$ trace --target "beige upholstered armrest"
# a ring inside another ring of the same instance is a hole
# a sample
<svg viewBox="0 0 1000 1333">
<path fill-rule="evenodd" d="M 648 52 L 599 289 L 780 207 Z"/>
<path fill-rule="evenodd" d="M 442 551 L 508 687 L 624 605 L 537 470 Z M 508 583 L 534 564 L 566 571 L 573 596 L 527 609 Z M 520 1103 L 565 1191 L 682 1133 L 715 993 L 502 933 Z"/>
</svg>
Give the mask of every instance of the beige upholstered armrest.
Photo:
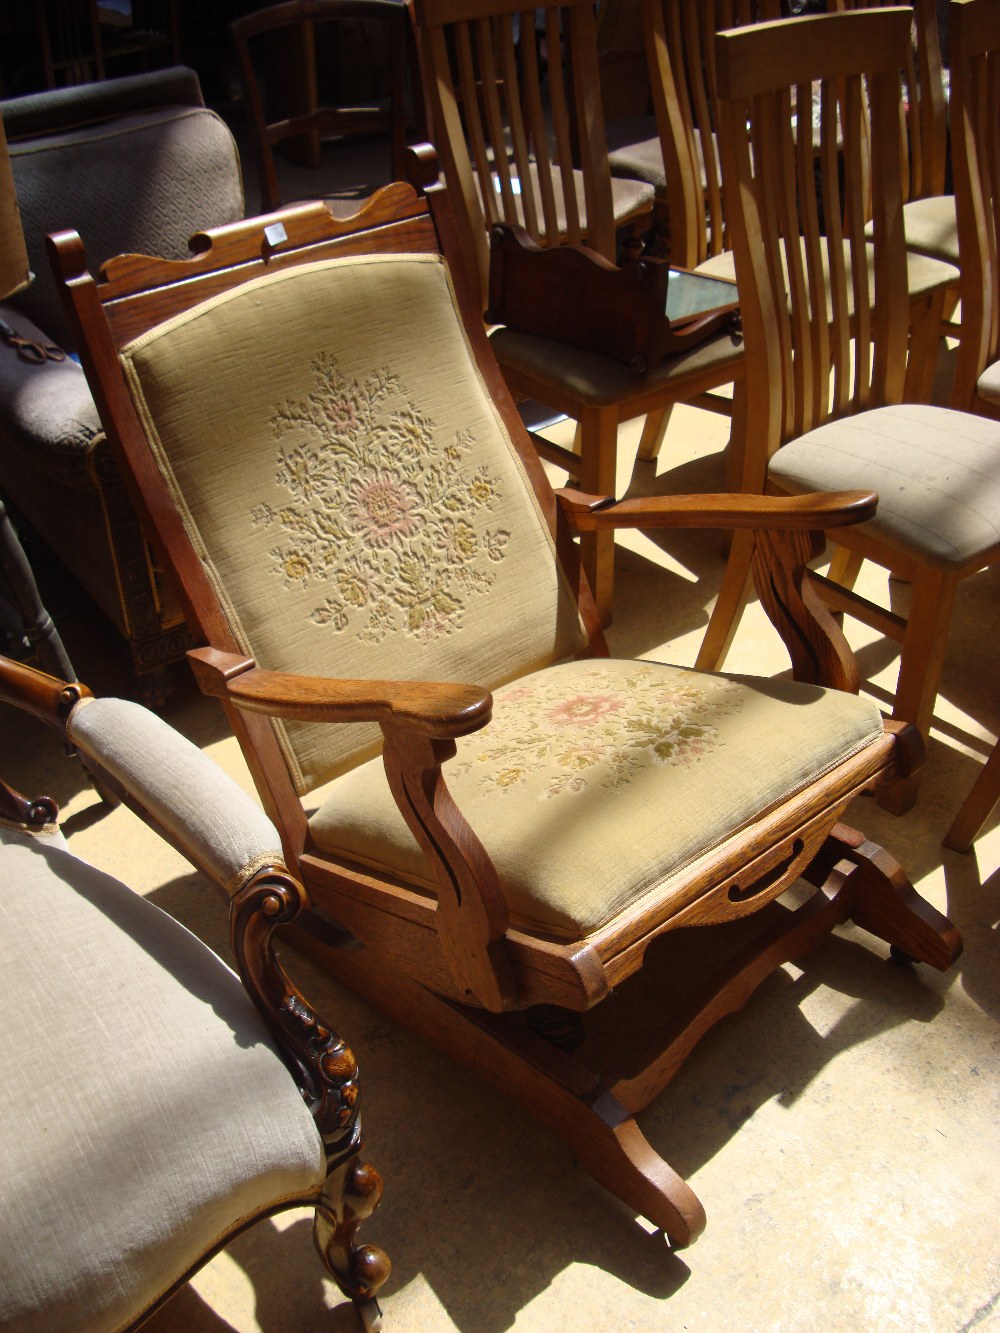
<svg viewBox="0 0 1000 1333">
<path fill-rule="evenodd" d="M 71 712 L 66 728 L 69 739 L 97 767 L 123 789 L 128 804 L 161 829 L 170 842 L 229 893 L 234 893 L 265 865 L 285 865 L 279 834 L 259 806 L 206 756 L 159 717 L 139 705 L 125 700 L 107 698 L 81 701 Z"/>
</svg>

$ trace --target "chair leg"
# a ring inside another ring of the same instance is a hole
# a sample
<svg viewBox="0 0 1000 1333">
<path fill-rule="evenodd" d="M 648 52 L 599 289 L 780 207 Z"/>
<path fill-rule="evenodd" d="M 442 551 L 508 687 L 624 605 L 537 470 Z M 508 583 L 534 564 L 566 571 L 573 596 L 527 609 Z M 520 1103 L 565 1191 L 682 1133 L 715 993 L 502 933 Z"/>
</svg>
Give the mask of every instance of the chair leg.
<svg viewBox="0 0 1000 1333">
<path fill-rule="evenodd" d="M 944 971 L 953 964 L 962 951 L 962 939 L 953 924 L 918 894 L 900 865 L 885 849 L 865 839 L 864 835 L 843 825 L 836 825 L 829 840 L 823 856 L 842 854 L 855 864 L 856 897 L 850 915 L 856 924 L 889 944 L 895 953 Z M 822 856 L 816 859 L 805 877 L 812 882 L 813 867 L 822 862 Z"/>
<path fill-rule="evenodd" d="M 845 547 L 837 545 L 834 550 L 828 574 L 829 579 L 838 585 L 847 589 L 853 589 L 863 563 L 863 558 L 860 554 Z"/>
<path fill-rule="evenodd" d="M 967 852 L 1000 799 L 1000 741 L 998 741 L 978 776 L 943 841 L 945 846 L 956 851 Z"/>
<path fill-rule="evenodd" d="M 655 461 L 658 456 L 669 425 L 673 404 L 665 408 L 648 414 L 645 420 L 637 452 L 637 460 L 642 461 Z"/>
<path fill-rule="evenodd" d="M 580 487 L 585 492 L 602 495 L 615 495 L 617 480 L 617 444 L 619 420 L 615 407 L 584 408 L 579 425 L 580 465 Z M 614 576 L 614 531 L 602 531 L 581 536 L 581 549 L 584 565 L 602 623 L 608 626 L 612 617 Z"/>
<path fill-rule="evenodd" d="M 741 620 L 748 596 L 754 536 L 750 531 L 736 531 L 733 536 L 730 552 L 723 579 L 696 662 L 697 669 L 713 671 L 721 669 Z"/>
<path fill-rule="evenodd" d="M 904 401 L 912 403 L 928 403 L 932 401 L 934 383 L 942 336 L 942 327 L 946 290 L 941 289 L 910 304 L 910 340 L 904 387 Z"/>
<path fill-rule="evenodd" d="M 370 1217 L 380 1202 L 383 1189 L 381 1177 L 372 1165 L 358 1161 L 361 1144 L 359 1139 L 344 1160 L 340 1161 L 329 1174 L 316 1207 L 313 1232 L 315 1245 L 325 1266 L 340 1288 L 355 1304 L 365 1329 L 377 1330 L 382 1324 L 376 1293 L 391 1273 L 391 1263 L 383 1250 L 371 1245 L 355 1246 L 354 1238 L 357 1228 Z"/>
<path fill-rule="evenodd" d="M 926 740 L 930 730 L 947 644 L 958 577 L 930 569 L 923 569 L 913 578 L 910 609 L 901 651 L 899 674 L 893 712 L 893 719 L 914 723 Z M 920 770 L 879 795 L 879 804 L 891 813 L 903 814 L 914 805 L 919 788 Z"/>
</svg>

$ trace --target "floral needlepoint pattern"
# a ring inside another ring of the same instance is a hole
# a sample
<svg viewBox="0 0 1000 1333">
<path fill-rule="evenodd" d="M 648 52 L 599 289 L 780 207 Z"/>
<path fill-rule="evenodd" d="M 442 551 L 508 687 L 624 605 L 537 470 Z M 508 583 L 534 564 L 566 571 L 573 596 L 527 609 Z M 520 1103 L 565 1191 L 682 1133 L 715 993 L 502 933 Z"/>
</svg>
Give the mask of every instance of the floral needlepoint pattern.
<svg viewBox="0 0 1000 1333">
<path fill-rule="evenodd" d="M 594 783 L 613 791 L 623 790 L 641 768 L 650 765 L 689 765 L 720 745 L 717 719 L 741 710 L 744 698 L 739 686 L 725 679 L 681 671 L 666 676 L 655 667 L 637 663 L 624 674 L 598 665 L 574 676 L 573 693 L 567 694 L 559 670 L 505 690 L 490 726 L 466 743 L 466 758 L 456 767 L 467 775 L 482 771 L 481 786 L 502 794 L 542 774 L 545 785 L 540 795 L 549 798 L 582 791 Z"/>
<path fill-rule="evenodd" d="M 279 509 L 262 502 L 250 512 L 254 526 L 281 528 L 281 541 L 270 550 L 273 571 L 288 587 L 315 588 L 325 596 L 310 615 L 313 622 L 342 631 L 352 628 L 364 640 L 374 643 L 399 630 L 422 639 L 460 629 L 468 598 L 488 592 L 496 581 L 496 567 L 504 558 L 510 534 L 489 522 L 501 498 L 499 482 L 484 468 L 471 465 L 472 433 L 460 431 L 441 448 L 434 423 L 409 401 L 397 376 L 373 371 L 363 382 L 345 380 L 332 356 L 320 355 L 311 365 L 316 388 L 304 400 L 284 403 L 270 421 L 280 445 L 275 477 L 291 499 Z"/>
</svg>

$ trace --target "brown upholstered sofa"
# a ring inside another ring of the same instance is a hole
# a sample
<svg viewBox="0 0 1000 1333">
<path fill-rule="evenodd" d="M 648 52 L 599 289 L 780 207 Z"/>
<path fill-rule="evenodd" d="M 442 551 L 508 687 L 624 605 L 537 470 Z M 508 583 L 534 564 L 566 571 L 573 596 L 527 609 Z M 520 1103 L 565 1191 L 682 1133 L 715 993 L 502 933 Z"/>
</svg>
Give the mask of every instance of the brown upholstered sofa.
<svg viewBox="0 0 1000 1333">
<path fill-rule="evenodd" d="M 224 121 L 205 107 L 196 73 L 178 68 L 2 101 L 0 105 L 34 282 L 0 309 L 0 317 L 22 334 L 68 348 L 71 340 L 45 253 L 45 234 L 68 226 L 79 230 L 95 263 L 128 251 L 184 257 L 191 233 L 243 217 L 244 199 L 238 149 Z M 0 495 L 61 560 L 122 634 L 142 697 L 151 702 L 162 696 L 165 668 L 182 656 L 189 642 L 176 594 L 152 557 L 108 449 L 83 372 L 73 360 L 30 365 L 0 341 Z"/>
</svg>

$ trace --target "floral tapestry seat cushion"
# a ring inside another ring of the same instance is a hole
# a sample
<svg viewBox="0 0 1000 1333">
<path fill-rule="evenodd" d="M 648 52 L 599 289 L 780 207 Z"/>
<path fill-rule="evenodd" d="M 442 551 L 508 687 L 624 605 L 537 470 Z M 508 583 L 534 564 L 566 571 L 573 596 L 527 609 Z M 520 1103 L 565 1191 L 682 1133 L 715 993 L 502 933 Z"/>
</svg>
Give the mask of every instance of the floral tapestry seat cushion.
<svg viewBox="0 0 1000 1333">
<path fill-rule="evenodd" d="M 674 877 L 824 772 L 882 736 L 881 714 L 870 700 L 792 682 L 696 672 L 655 662 L 598 659 L 558 665 L 496 690 L 493 722 L 479 732 L 458 742 L 457 756 L 443 769 L 449 790 L 494 861 L 516 922 L 566 938 L 584 936 Z M 432 888 L 431 874 L 392 799 L 380 761 L 373 760 L 333 783 L 310 820 L 310 832 L 321 849 L 398 875 L 412 883 Z"/>
</svg>

